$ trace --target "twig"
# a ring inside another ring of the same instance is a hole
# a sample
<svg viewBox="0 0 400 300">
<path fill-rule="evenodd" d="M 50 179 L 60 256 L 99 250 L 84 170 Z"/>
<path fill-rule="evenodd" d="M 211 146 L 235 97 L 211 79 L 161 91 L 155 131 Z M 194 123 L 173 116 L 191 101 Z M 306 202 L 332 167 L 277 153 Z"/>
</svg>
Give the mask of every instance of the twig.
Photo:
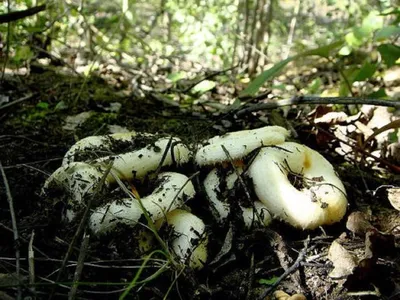
<svg viewBox="0 0 400 300">
<path fill-rule="evenodd" d="M 270 294 L 281 282 L 283 280 L 288 276 L 295 271 L 300 267 L 301 263 L 304 259 L 306 254 L 309 249 L 308 248 L 310 238 L 307 238 L 304 243 L 304 247 L 303 248 L 299 253 L 299 254 L 296 260 L 293 265 L 290 266 L 263 294 L 257 299 L 262 300 L 266 299 L 266 296 Z"/>
<path fill-rule="evenodd" d="M 0 160 L 0 171 L 3 178 L 3 181 L 6 192 L 6 194 L 9 205 L 13 230 L 14 242 L 16 261 L 16 276 L 19 281 L 20 275 L 20 260 L 19 239 L 18 231 L 15 212 L 13 203 L 13 199 L 11 193 L 6 175 L 1 162 Z M 22 292 L 20 284 L 18 287 L 17 294 L 17 299 L 22 299 Z"/>
<path fill-rule="evenodd" d="M 97 185 L 93 193 L 89 198 L 86 205 L 86 208 L 76 231 L 69 246 L 66 254 L 64 258 L 56 279 L 55 282 L 59 282 L 66 267 L 69 258 L 74 248 L 77 241 L 86 225 L 91 207 L 94 200 L 98 195 L 103 187 L 110 172 L 113 164 L 112 160 L 107 167 L 101 179 Z M 49 299 L 52 299 L 55 293 L 57 286 L 54 286 L 49 296 Z"/>
<path fill-rule="evenodd" d="M 46 9 L 46 4 L 42 4 L 44 5 L 37 6 L 20 11 L 8 12 L 10 13 L 2 14 L 0 16 L 0 24 L 3 23 L 7 23 L 33 15 L 38 13 Z"/>
<path fill-rule="evenodd" d="M 31 290 L 35 295 L 35 285 L 34 287 L 35 279 L 35 253 L 33 249 L 33 242 L 35 234 L 33 229 L 31 236 L 28 247 L 28 256 L 29 276 L 29 283 L 31 286 Z"/>
<path fill-rule="evenodd" d="M 47 255 L 47 254 L 43 252 L 38 248 L 36 246 L 32 246 L 34 250 L 35 250 L 46 258 L 49 259 L 51 258 Z M 0 227 L 1 227 L 6 230 L 10 232 L 12 232 L 14 231 L 10 228 L 6 226 L 2 223 L 0 221 Z M 19 240 L 25 242 L 25 243 L 29 243 L 30 242 L 26 239 L 22 237 L 20 237 Z"/>
<path fill-rule="evenodd" d="M 11 106 L 19 103 L 30 99 L 37 94 L 29 94 L 25 96 L 12 102 L 5 104 L 1 106 L 0 105 L 0 110 Z"/>
<path fill-rule="evenodd" d="M 232 158 L 229 152 L 224 145 L 221 145 L 221 147 L 229 160 L 231 165 L 237 176 L 239 181 L 242 186 L 246 196 L 247 200 L 251 203 L 253 203 L 253 218 L 251 226 L 252 227 L 254 220 L 254 215 L 255 215 L 260 223 L 261 225 L 262 223 L 262 219 L 260 215 L 256 209 L 255 210 L 254 204 L 251 197 L 249 190 L 241 175 L 235 166 Z"/>
<path fill-rule="evenodd" d="M 89 244 L 90 235 L 84 233 L 83 240 L 81 246 L 79 255 L 75 272 L 73 282 L 73 284 L 69 293 L 68 298 L 70 300 L 74 300 L 76 297 L 77 290 L 79 285 L 78 286 L 78 281 L 80 280 L 84 264 L 85 259 L 87 252 Z"/>
<path fill-rule="evenodd" d="M 274 102 L 256 104 L 242 109 L 237 112 L 237 117 L 247 113 L 262 110 L 273 109 L 275 108 L 293 105 L 302 105 L 325 104 L 342 104 L 346 105 L 355 104 L 364 104 L 389 107 L 400 108 L 400 101 L 394 100 L 375 99 L 365 98 L 343 97 L 328 97 L 306 96 L 295 96 L 289 99 L 278 100 Z"/>
</svg>

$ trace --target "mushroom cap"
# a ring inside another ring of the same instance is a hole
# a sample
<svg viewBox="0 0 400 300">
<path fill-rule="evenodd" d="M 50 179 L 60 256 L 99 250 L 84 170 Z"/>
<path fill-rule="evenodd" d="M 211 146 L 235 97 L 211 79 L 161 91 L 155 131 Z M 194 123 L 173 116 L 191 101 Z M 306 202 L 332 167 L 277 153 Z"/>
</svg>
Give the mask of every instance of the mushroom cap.
<svg viewBox="0 0 400 300">
<path fill-rule="evenodd" d="M 80 210 L 85 202 L 85 197 L 93 193 L 95 188 L 100 181 L 104 173 L 97 167 L 83 162 L 74 162 L 60 167 L 46 180 L 42 190 L 42 195 L 47 195 L 51 197 L 54 195 L 61 196 L 61 201 L 65 199 L 68 204 L 68 208 L 66 212 L 66 217 L 67 221 L 71 221 L 75 218 L 76 212 Z M 106 187 L 109 182 L 105 182 Z"/>
<path fill-rule="evenodd" d="M 303 145 L 291 142 L 286 142 L 275 147 L 266 147 L 261 150 L 249 168 L 248 173 L 253 181 L 255 191 L 258 197 L 273 215 L 282 219 L 294 226 L 306 229 L 313 229 L 319 226 L 331 224 L 341 220 L 346 211 L 347 203 L 345 188 L 330 163 L 319 153 Z M 293 186 L 288 176 L 292 176 L 297 187 Z"/>
<path fill-rule="evenodd" d="M 166 172 L 158 174 L 157 185 L 151 194 L 145 197 L 141 198 L 141 202 L 152 220 L 155 221 L 163 217 L 168 212 L 182 206 L 186 200 L 194 197 L 195 193 L 194 187 L 188 177 L 182 174 L 171 172 Z M 91 215 L 89 223 L 90 228 L 94 234 L 99 235 L 108 233 L 115 229 L 120 224 L 125 224 L 131 226 L 135 226 L 141 217 L 143 212 L 138 200 L 130 198 L 118 200 L 97 208 Z"/>
</svg>

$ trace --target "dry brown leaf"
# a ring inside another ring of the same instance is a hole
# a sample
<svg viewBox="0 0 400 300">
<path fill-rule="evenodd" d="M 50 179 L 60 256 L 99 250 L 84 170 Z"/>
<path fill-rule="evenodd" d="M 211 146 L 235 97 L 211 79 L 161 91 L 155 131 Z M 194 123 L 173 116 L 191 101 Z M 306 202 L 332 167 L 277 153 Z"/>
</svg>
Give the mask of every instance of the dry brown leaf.
<svg viewBox="0 0 400 300">
<path fill-rule="evenodd" d="M 334 279 L 340 279 L 344 278 L 353 273 L 354 268 L 357 266 L 357 259 L 352 255 L 341 245 L 335 240 L 331 245 L 328 252 L 328 259 L 332 261 L 334 268 L 328 276 Z"/>
</svg>

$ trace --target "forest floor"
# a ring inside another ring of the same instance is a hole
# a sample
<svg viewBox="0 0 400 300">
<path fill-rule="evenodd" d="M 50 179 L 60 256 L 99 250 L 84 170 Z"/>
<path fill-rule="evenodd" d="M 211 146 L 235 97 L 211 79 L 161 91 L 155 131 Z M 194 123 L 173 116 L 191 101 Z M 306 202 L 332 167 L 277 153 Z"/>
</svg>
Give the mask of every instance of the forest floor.
<svg viewBox="0 0 400 300">
<path fill-rule="evenodd" d="M 76 295 L 78 299 L 117 299 L 140 270 L 140 277 L 128 299 L 270 299 L 274 293 L 267 291 L 271 286 L 290 294 L 303 294 L 308 299 L 400 299 L 400 253 L 399 249 L 400 227 L 400 178 L 398 174 L 398 162 L 383 158 L 376 160 L 350 149 L 344 155 L 334 150 L 342 145 L 331 130 L 334 126 L 351 126 L 333 119 L 316 124 L 309 121 L 310 115 L 315 119 L 327 114 L 322 106 L 307 113 L 296 107 L 284 111 L 264 112 L 262 116 L 251 113 L 238 116 L 234 111 L 215 111 L 194 109 L 189 105 L 173 106 L 155 96 L 135 97 L 133 93 L 121 93 L 122 87 L 113 85 L 100 78 L 93 77 L 84 83 L 82 78 L 40 68 L 28 76 L 6 76 L 0 93 L 20 102 L 0 102 L 0 160 L 5 177 L 1 176 L 0 197 L 0 299 L 13 299 L 19 288 L 24 297 L 62 299 L 70 293 L 81 245 L 81 236 L 73 247 L 63 272 L 59 273 L 63 261 L 77 229 L 78 223 L 66 224 L 62 221 L 63 204 L 41 196 L 41 189 L 47 177 L 58 168 L 66 151 L 77 141 L 87 136 L 104 134 L 124 130 L 155 133 L 160 132 L 179 137 L 188 143 L 198 142 L 213 136 L 233 131 L 283 123 L 297 133 L 296 140 L 319 151 L 334 165 L 347 190 L 348 212 L 340 223 L 310 231 L 299 230 L 275 220 L 270 227 L 248 230 L 236 228 L 231 224 L 221 226 L 212 221 L 200 195 L 193 209 L 204 213 L 209 232 L 209 259 L 202 270 L 178 269 L 169 266 L 159 274 L 161 256 L 142 268 L 144 253 L 138 254 L 131 230 L 123 230 L 117 234 L 103 239 L 90 238 Z M 15 214 L 18 238 L 11 220 L 12 210 Z M 372 117 L 360 118 L 361 123 L 368 124 Z M 10 191 L 8 198 L 4 182 L 6 178 Z M 16 251 L 20 256 L 20 266 L 16 262 Z M 12 197 L 13 209 L 8 204 Z M 200 172 L 199 180 L 206 176 Z M 365 149 L 369 154 L 373 149 Z"/>
</svg>

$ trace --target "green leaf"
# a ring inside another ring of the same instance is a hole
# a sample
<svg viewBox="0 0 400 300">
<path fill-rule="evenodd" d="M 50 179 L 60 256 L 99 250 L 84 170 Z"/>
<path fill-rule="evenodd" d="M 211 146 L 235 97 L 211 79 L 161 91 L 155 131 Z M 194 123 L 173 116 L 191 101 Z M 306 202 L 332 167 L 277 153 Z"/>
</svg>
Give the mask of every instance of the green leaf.
<svg viewBox="0 0 400 300">
<path fill-rule="evenodd" d="M 36 107 L 40 109 L 47 110 L 49 106 L 50 105 L 46 102 L 40 102 L 36 104 Z"/>
<path fill-rule="evenodd" d="M 216 85 L 215 81 L 203 80 L 192 88 L 191 91 L 194 93 L 198 93 L 202 94 L 208 91 L 213 89 Z"/>
<path fill-rule="evenodd" d="M 274 77 L 279 74 L 286 65 L 290 62 L 299 58 L 310 56 L 314 55 L 323 57 L 328 58 L 335 49 L 343 45 L 343 41 L 338 41 L 331 44 L 314 49 L 309 50 L 291 57 L 279 62 L 269 69 L 263 72 L 252 81 L 247 88 L 240 93 L 238 97 L 248 96 L 252 96 L 256 94 L 264 83 L 268 80 Z"/>
<path fill-rule="evenodd" d="M 314 49 L 306 51 L 295 56 L 293 57 L 296 59 L 302 57 L 310 56 L 315 55 L 320 56 L 325 58 L 329 58 L 332 54 L 333 51 L 336 51 L 337 48 L 343 45 L 343 41 L 337 41 L 330 44 Z"/>
<path fill-rule="evenodd" d="M 340 81 L 339 92 L 339 96 L 346 96 L 350 95 L 350 90 L 352 86 L 355 79 L 359 72 L 359 68 L 356 66 L 351 66 L 347 69 L 342 71 L 344 73 L 340 76 L 341 80 Z"/>
<path fill-rule="evenodd" d="M 374 74 L 377 68 L 377 64 L 373 64 L 367 61 L 363 65 L 360 69 L 358 73 L 358 74 L 355 75 L 354 81 L 364 81 L 367 79 L 371 78 Z"/>
<path fill-rule="evenodd" d="M 252 81 L 246 89 L 242 91 L 239 95 L 239 97 L 247 96 L 251 96 L 256 94 L 264 83 L 269 79 L 279 74 L 284 67 L 296 57 L 290 57 L 280 62 L 279 62 L 269 69 L 263 72 Z"/>
<path fill-rule="evenodd" d="M 29 46 L 22 46 L 18 48 L 17 47 L 16 53 L 14 58 L 17 62 L 21 61 L 25 61 L 33 57 L 33 53 L 30 48 Z"/>
<path fill-rule="evenodd" d="M 320 94 L 321 90 L 321 88 L 323 85 L 323 83 L 320 77 L 316 77 L 307 87 L 307 94 Z"/>
<path fill-rule="evenodd" d="M 384 88 L 383 88 L 379 89 L 379 90 L 372 93 L 368 95 L 367 94 L 367 98 L 386 98 L 387 96 L 386 92 Z"/>
<path fill-rule="evenodd" d="M 396 62 L 400 57 L 400 47 L 397 46 L 392 44 L 383 44 L 379 46 L 378 45 L 378 50 L 380 53 L 387 66 L 390 67 L 396 64 Z"/>
<path fill-rule="evenodd" d="M 259 282 L 260 284 L 267 285 L 272 285 L 280 278 L 276 276 L 275 276 L 270 279 L 260 279 Z"/>
<path fill-rule="evenodd" d="M 392 36 L 400 35 L 400 27 L 391 25 L 392 26 L 387 26 L 377 31 L 375 35 L 375 39 L 378 40 L 383 40 L 388 38 Z"/>
<path fill-rule="evenodd" d="M 346 56 L 350 55 L 352 51 L 352 47 L 348 46 L 350 45 L 346 45 L 344 46 L 339 50 L 338 54 L 342 56 Z"/>
<path fill-rule="evenodd" d="M 186 74 L 185 72 L 173 72 L 175 73 L 170 73 L 167 77 L 171 82 L 175 83 L 180 80 L 185 78 Z"/>
</svg>

